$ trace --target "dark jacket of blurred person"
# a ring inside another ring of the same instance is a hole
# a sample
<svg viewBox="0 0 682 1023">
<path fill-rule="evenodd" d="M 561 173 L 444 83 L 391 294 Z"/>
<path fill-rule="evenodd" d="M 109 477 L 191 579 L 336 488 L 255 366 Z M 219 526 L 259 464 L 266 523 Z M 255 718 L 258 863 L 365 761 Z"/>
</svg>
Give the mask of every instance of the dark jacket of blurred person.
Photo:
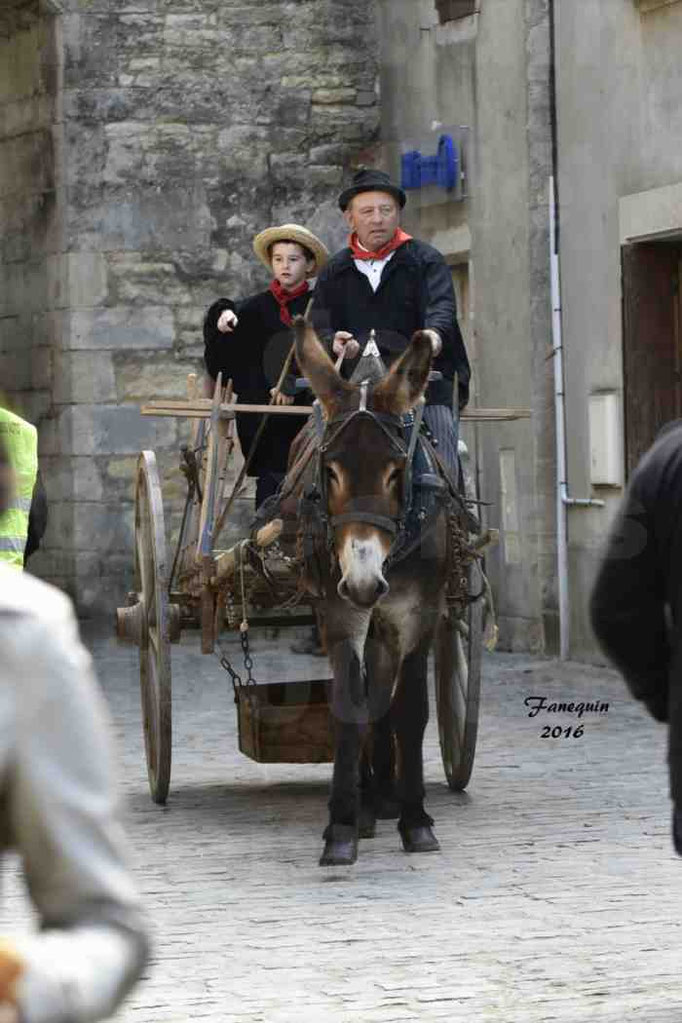
<svg viewBox="0 0 682 1023">
<path fill-rule="evenodd" d="M 599 569 L 591 598 L 590 613 L 593 629 L 604 651 L 622 674 L 634 697 L 643 702 L 648 711 L 657 721 L 669 723 L 668 757 L 671 795 L 673 802 L 673 839 L 677 853 L 682 854 L 682 419 L 666 425 L 634 470 L 622 505 L 610 533 L 607 549 Z"/>
<path fill-rule="evenodd" d="M 0 843 L 19 852 L 30 897 L 39 919 L 40 932 L 0 942 L 0 1019 L 33 1023 L 81 1023 L 108 1018 L 138 978 L 147 960 L 147 938 L 138 895 L 127 864 L 124 838 L 117 819 L 109 722 L 104 700 L 95 681 L 91 659 L 80 640 L 71 603 L 63 593 L 31 576 L 0 562 L 0 772 L 3 786 L 0 804 Z M 11 469 L 0 442 L 0 510 L 12 499 Z"/>
</svg>

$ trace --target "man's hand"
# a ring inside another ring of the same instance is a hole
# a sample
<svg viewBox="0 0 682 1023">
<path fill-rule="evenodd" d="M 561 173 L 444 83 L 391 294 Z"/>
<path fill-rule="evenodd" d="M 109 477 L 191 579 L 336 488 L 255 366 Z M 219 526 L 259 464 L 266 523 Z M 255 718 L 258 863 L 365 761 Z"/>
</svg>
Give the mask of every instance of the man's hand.
<svg viewBox="0 0 682 1023">
<path fill-rule="evenodd" d="M 270 392 L 274 405 L 292 405 L 294 402 L 294 398 L 272 388 Z"/>
<path fill-rule="evenodd" d="M 338 356 L 345 351 L 345 357 L 351 359 L 356 357 L 360 350 L 360 346 L 358 342 L 351 333 L 344 331 L 337 331 L 334 336 L 332 347 L 333 353 Z"/>
<path fill-rule="evenodd" d="M 222 333 L 229 333 L 233 331 L 238 324 L 238 318 L 234 312 L 234 311 L 228 309 L 223 311 L 217 321 L 217 329 Z"/>
<path fill-rule="evenodd" d="M 432 351 L 434 359 L 440 352 L 442 347 L 442 339 L 438 331 L 430 328 L 426 328 L 422 332 L 429 337 L 432 345 Z"/>
</svg>

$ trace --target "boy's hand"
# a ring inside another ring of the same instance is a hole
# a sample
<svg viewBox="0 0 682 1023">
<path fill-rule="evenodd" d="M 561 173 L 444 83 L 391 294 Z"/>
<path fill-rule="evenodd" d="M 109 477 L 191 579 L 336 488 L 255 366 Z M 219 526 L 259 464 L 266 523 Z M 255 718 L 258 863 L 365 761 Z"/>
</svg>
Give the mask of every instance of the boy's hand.
<svg viewBox="0 0 682 1023">
<path fill-rule="evenodd" d="M 238 324 L 238 318 L 234 312 L 234 311 L 228 309 L 223 311 L 217 321 L 217 329 L 222 333 L 228 333 L 233 331 Z"/>
</svg>

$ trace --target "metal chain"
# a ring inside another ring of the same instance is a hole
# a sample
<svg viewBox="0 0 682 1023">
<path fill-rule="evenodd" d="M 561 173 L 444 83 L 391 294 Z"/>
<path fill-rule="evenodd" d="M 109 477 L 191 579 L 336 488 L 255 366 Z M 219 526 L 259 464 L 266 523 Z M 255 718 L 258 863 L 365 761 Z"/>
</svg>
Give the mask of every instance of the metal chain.
<svg viewBox="0 0 682 1023">
<path fill-rule="evenodd" d="M 219 641 L 219 662 L 222 668 L 229 674 L 234 691 L 235 703 L 239 702 L 238 689 L 258 685 L 253 675 L 253 660 L 250 650 L 248 634 L 248 629 L 240 631 L 240 642 L 242 650 L 244 667 L 246 672 L 246 680 L 244 681 L 232 664 L 223 645 Z"/>
<path fill-rule="evenodd" d="M 230 676 L 232 683 L 236 702 L 238 702 L 238 689 L 242 687 L 254 686 L 257 684 L 253 674 L 253 659 L 251 655 L 249 641 L 249 624 L 247 615 L 246 592 L 244 576 L 244 547 L 250 541 L 246 540 L 240 544 L 239 553 L 239 562 L 242 614 L 242 619 L 239 630 L 244 666 L 246 673 L 245 683 L 232 665 L 223 646 L 219 642 L 220 655 L 219 660 L 221 665 Z M 233 615 L 236 623 L 236 611 L 231 591 L 227 590 L 225 596 L 228 618 Z"/>
</svg>

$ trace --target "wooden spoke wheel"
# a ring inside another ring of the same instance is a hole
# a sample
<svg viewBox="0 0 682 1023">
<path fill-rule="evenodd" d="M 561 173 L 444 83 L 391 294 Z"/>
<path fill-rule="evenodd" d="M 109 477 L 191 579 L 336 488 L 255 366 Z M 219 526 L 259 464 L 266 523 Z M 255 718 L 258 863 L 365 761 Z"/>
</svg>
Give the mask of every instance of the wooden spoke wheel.
<svg viewBox="0 0 682 1023">
<path fill-rule="evenodd" d="M 169 790 L 171 764 L 172 721 L 171 702 L 171 659 L 170 655 L 171 621 L 167 588 L 167 558 L 162 495 L 155 454 L 144 450 L 139 456 L 137 468 L 135 509 L 135 588 L 138 598 L 140 674 L 144 737 L 149 783 L 153 801 L 164 804 Z"/>
<path fill-rule="evenodd" d="M 445 773 L 449 787 L 457 792 L 463 790 L 469 782 L 473 767 L 478 728 L 483 615 L 483 598 L 470 603 L 461 618 L 450 611 L 441 621 L 434 641 L 436 699 L 440 746 Z M 471 594 L 479 594 L 483 585 L 479 564 L 475 562 L 470 567 L 468 589 Z"/>
</svg>

